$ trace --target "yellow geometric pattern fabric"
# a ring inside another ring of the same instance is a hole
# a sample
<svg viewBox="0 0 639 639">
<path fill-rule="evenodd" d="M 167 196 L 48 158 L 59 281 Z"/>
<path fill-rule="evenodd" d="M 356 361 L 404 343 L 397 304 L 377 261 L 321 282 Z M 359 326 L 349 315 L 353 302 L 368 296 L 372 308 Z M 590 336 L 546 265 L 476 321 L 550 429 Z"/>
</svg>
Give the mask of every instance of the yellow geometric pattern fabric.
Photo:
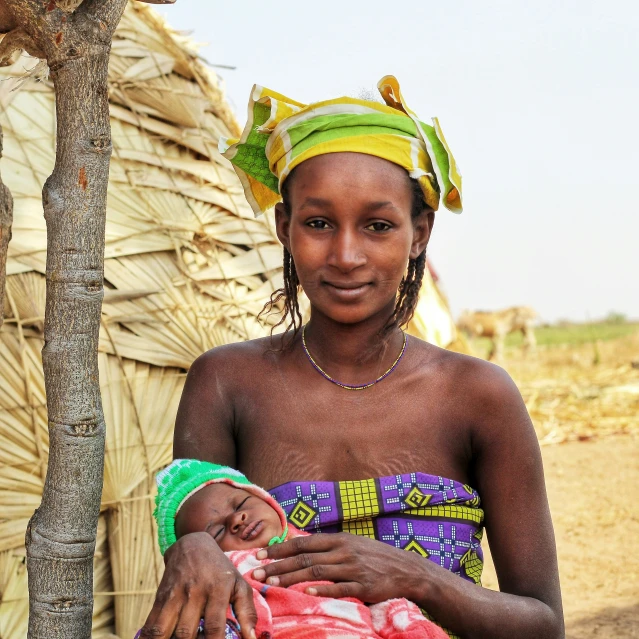
<svg viewBox="0 0 639 639">
<path fill-rule="evenodd" d="M 345 532 L 375 539 L 375 531 L 373 521 L 371 518 L 367 519 L 344 522 L 342 529 Z"/>
<path fill-rule="evenodd" d="M 465 574 L 477 584 L 481 586 L 481 577 L 483 569 L 483 563 L 474 550 L 469 549 L 460 560 L 460 564 Z"/>
<path fill-rule="evenodd" d="M 411 552 L 415 552 L 425 558 L 429 557 L 428 551 L 421 546 L 416 540 L 412 540 L 405 546 L 403 550 Z"/>
<path fill-rule="evenodd" d="M 342 506 L 342 514 L 344 523 L 350 520 L 365 518 L 370 518 L 378 516 L 380 512 L 379 500 L 374 478 L 368 480 L 339 482 L 339 489 Z"/>
<path fill-rule="evenodd" d="M 317 514 L 309 505 L 300 500 L 288 517 L 290 522 L 299 528 L 303 528 L 309 524 Z"/>
<path fill-rule="evenodd" d="M 429 517 L 434 518 L 445 518 L 455 520 L 464 521 L 478 525 L 482 524 L 484 517 L 483 509 L 475 507 L 468 507 L 461 505 L 435 505 L 421 508 L 414 508 L 404 511 L 405 514 L 425 518 Z"/>
<path fill-rule="evenodd" d="M 411 489 L 411 490 L 404 500 L 407 505 L 413 508 L 425 507 L 431 499 L 433 495 L 426 495 L 416 486 Z"/>
</svg>

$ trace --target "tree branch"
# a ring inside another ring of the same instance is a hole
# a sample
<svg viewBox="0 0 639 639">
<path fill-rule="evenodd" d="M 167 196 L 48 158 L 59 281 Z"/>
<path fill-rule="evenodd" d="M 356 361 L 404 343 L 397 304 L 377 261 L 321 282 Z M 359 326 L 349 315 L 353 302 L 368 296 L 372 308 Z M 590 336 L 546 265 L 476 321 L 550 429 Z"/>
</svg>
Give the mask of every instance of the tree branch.
<svg viewBox="0 0 639 639">
<path fill-rule="evenodd" d="M 2 1 L 0 3 L 0 33 L 6 33 L 12 30 L 16 27 L 16 24 L 12 14 Z"/>
<path fill-rule="evenodd" d="M 114 31 L 127 2 L 116 2 L 113 0 L 84 0 L 76 11 L 88 15 L 92 14 Z M 176 0 L 138 0 L 148 4 L 156 4 L 161 5 L 174 4 Z"/>
<path fill-rule="evenodd" d="M 2 7 L 2 13 L 10 17 L 15 25 L 19 25 L 21 28 L 25 28 L 28 23 L 32 22 L 46 11 L 46 3 L 36 0 L 1 0 L 0 4 Z"/>
<path fill-rule="evenodd" d="M 43 54 L 33 41 L 27 32 L 20 28 L 16 28 L 5 35 L 0 44 L 0 66 L 7 66 L 11 64 L 15 61 L 15 54 L 23 50 L 35 57 L 42 58 Z"/>
<path fill-rule="evenodd" d="M 8 246 L 11 236 L 11 227 L 13 216 L 13 200 L 10 191 L 2 182 L 0 177 L 0 326 L 2 326 L 4 318 L 4 300 L 6 276 L 6 265 Z M 2 129 L 0 126 L 0 159 L 2 156 L 3 142 Z"/>
<path fill-rule="evenodd" d="M 42 0 L 0 0 L 0 4 L 3 13 L 11 18 L 16 27 L 6 35 L 2 43 L 6 52 L 3 59 L 5 59 L 18 49 L 24 49 L 32 56 L 42 58 L 46 58 L 46 49 L 44 45 L 46 38 L 44 34 L 47 24 L 46 16 L 50 11 L 47 4 Z"/>
<path fill-rule="evenodd" d="M 78 15 L 91 16 L 101 22 L 106 27 L 105 31 L 112 34 L 114 32 L 127 3 L 127 0 L 85 0 L 75 12 Z"/>
<path fill-rule="evenodd" d="M 101 29 L 112 34 L 116 28 L 126 4 L 126 0 L 52 0 L 48 2 L 41 0 L 0 0 L 0 34 L 7 34 L 0 43 L 0 66 L 6 66 L 15 62 L 15 53 L 24 50 L 35 58 L 48 59 L 52 51 L 45 46 L 54 42 L 55 35 L 63 32 L 67 22 L 66 14 L 71 14 L 78 18 L 90 17 L 97 21 Z M 163 5 L 174 4 L 176 0 L 138 0 L 145 3 Z"/>
</svg>

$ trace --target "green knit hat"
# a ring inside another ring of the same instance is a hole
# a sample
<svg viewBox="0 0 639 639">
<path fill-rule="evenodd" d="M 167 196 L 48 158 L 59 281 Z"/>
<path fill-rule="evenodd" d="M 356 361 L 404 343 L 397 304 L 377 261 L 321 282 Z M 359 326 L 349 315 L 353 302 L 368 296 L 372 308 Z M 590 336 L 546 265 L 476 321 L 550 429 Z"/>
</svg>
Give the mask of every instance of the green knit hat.
<svg viewBox="0 0 639 639">
<path fill-rule="evenodd" d="M 240 472 L 229 467 L 192 459 L 177 459 L 156 475 L 158 493 L 155 500 L 156 508 L 153 514 L 157 521 L 159 546 L 162 554 L 176 541 L 175 519 L 179 510 L 189 497 L 211 483 L 225 483 L 247 491 L 261 498 L 277 511 L 281 521 L 283 532 L 279 537 L 275 537 L 269 541 L 269 546 L 284 541 L 288 533 L 288 527 L 286 516 L 277 501 L 265 490 L 253 484 Z"/>
</svg>

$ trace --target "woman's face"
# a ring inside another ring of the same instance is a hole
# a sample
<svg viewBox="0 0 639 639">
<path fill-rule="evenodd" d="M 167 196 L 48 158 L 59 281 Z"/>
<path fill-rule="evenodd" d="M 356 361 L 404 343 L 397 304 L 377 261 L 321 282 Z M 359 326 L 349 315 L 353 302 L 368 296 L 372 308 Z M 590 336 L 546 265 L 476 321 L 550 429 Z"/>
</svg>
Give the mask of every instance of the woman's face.
<svg viewBox="0 0 639 639">
<path fill-rule="evenodd" d="M 225 483 L 215 483 L 204 487 L 187 500 L 177 514 L 175 525 L 177 538 L 193 532 L 206 532 L 212 536 L 223 551 L 239 550 L 266 547 L 271 539 L 282 534 L 282 524 L 276 511 L 262 499 L 248 492 Z"/>
<path fill-rule="evenodd" d="M 418 219 L 411 219 L 413 200 L 410 180 L 405 170 L 392 163 L 374 156 L 356 153 L 334 153 L 315 157 L 297 166 L 288 189 L 291 216 L 287 215 L 281 203 L 276 208 L 277 235 L 293 257 L 300 283 L 314 308 L 337 322 L 350 324 L 360 322 L 380 314 L 386 319 L 393 311 L 399 285 L 406 272 L 409 257 L 416 258 L 426 247 L 432 226 L 434 213 L 424 212 Z"/>
</svg>

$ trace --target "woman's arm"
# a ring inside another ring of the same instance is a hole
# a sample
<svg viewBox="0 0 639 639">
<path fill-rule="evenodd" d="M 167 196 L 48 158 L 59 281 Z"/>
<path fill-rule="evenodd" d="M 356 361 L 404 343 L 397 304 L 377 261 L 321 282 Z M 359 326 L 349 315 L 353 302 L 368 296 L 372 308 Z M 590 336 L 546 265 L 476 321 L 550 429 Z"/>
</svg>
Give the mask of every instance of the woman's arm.
<svg viewBox="0 0 639 639">
<path fill-rule="evenodd" d="M 505 627 L 502 634 L 493 636 L 508 636 L 507 627 L 517 628 L 513 631 L 519 638 L 534 637 L 562 638 L 565 634 L 554 533 L 547 498 L 541 455 L 537 437 L 518 389 L 506 372 L 496 366 L 478 362 L 482 375 L 471 388 L 473 403 L 478 411 L 474 420 L 473 452 L 476 482 L 485 513 L 485 525 L 501 593 L 484 590 L 484 595 L 496 604 L 488 608 L 486 623 L 495 628 Z"/>
<path fill-rule="evenodd" d="M 241 628 L 243 639 L 254 639 L 254 629 L 257 619 L 253 603 L 252 590 L 208 533 L 193 533 L 181 537 L 165 554 L 165 571 L 152 609 L 141 632 L 142 638 L 167 639 L 174 637 L 195 638 L 200 619 L 204 619 L 205 636 L 214 639 L 223 639 L 225 635 L 225 622 L 228 605 L 232 604 Z M 174 439 L 174 458 L 193 458 L 235 466 L 235 446 L 233 436 L 233 405 L 228 381 L 232 378 L 233 358 L 228 356 L 226 347 L 207 352 L 198 358 L 189 371 L 178 410 Z"/>
<path fill-rule="evenodd" d="M 562 609 L 553 531 L 546 496 L 540 452 L 535 433 L 518 390 L 507 375 L 497 367 L 478 362 L 468 382 L 459 384 L 466 412 L 473 417 L 472 442 L 476 481 L 484 505 L 488 537 L 499 580 L 501 593 L 481 588 L 443 569 L 427 559 L 372 540 L 345 534 L 305 537 L 268 549 L 270 558 L 291 558 L 267 566 L 254 577 L 258 579 L 276 578 L 284 586 L 306 580 L 324 579 L 339 582 L 332 586 L 317 587 L 317 594 L 328 596 L 353 596 L 372 603 L 394 597 L 407 597 L 430 613 L 445 627 L 466 639 L 561 639 L 564 635 Z"/>
<path fill-rule="evenodd" d="M 236 467 L 236 453 L 233 435 L 233 388 L 234 370 L 232 352 L 233 346 L 214 348 L 196 359 L 189 370 L 178 408 L 174 434 L 173 459 L 186 459 L 193 458 Z"/>
</svg>

